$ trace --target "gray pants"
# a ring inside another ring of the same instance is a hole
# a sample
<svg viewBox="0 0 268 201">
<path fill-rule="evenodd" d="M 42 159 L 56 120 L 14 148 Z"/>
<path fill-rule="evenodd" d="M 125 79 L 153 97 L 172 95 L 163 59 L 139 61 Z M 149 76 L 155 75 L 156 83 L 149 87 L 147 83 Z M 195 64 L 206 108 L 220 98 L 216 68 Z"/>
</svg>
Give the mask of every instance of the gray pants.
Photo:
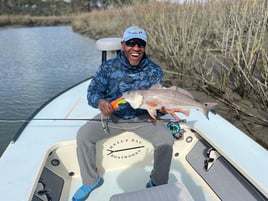
<svg viewBox="0 0 268 201">
<path fill-rule="evenodd" d="M 116 117 L 112 115 L 108 123 L 103 123 L 107 126 L 108 132 L 104 132 L 103 126 L 101 122 L 95 121 L 90 121 L 88 122 L 80 128 L 77 134 L 77 153 L 83 185 L 90 185 L 94 184 L 99 176 L 96 166 L 96 142 L 105 138 L 115 136 L 125 131 L 129 131 L 134 132 L 141 137 L 151 142 L 154 147 L 154 162 L 153 169 L 151 175 L 152 182 L 156 185 L 166 184 L 168 181 L 169 170 L 172 157 L 172 149 L 174 140 L 172 135 L 167 128 L 164 123 L 156 123 L 156 124 L 141 122 L 149 118 L 148 114 L 129 120 L 123 120 Z M 98 119 L 102 116 L 100 114 L 94 117 L 94 118 Z M 142 123 L 130 123 L 130 121 L 136 121 Z"/>
</svg>

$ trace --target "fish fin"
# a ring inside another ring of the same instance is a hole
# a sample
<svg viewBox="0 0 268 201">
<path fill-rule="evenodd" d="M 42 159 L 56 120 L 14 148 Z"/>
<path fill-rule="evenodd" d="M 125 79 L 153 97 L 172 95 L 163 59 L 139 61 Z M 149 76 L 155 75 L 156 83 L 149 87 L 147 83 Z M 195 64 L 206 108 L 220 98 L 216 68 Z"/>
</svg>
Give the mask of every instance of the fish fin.
<svg viewBox="0 0 268 201">
<path fill-rule="evenodd" d="M 180 112 L 186 116 L 189 116 L 190 112 L 190 110 L 180 109 Z"/>
<path fill-rule="evenodd" d="M 157 116 L 156 111 L 157 110 L 151 109 L 147 109 L 148 112 L 150 116 L 154 119 L 156 119 L 156 114 Z"/>
<path fill-rule="evenodd" d="M 180 118 L 174 113 L 170 113 L 170 115 L 175 119 L 175 123 L 176 122 L 180 121 Z"/>
<path fill-rule="evenodd" d="M 126 98 L 124 99 L 130 104 L 132 108 L 136 109 L 140 107 L 143 102 L 143 96 L 139 94 L 137 95 L 135 95 L 134 99 L 130 100 L 132 99 Z"/>
<path fill-rule="evenodd" d="M 172 86 L 167 89 L 177 90 L 178 87 L 176 86 Z"/>
<path fill-rule="evenodd" d="M 172 86 L 167 89 L 169 89 L 174 90 L 178 92 L 188 96 L 192 98 L 194 98 L 192 94 L 188 91 L 182 88 L 176 86 Z"/>
<path fill-rule="evenodd" d="M 192 98 L 194 98 L 192 94 L 188 91 L 182 88 L 178 87 L 177 86 L 176 91 L 177 91 L 186 95 Z"/>
<path fill-rule="evenodd" d="M 218 104 L 215 102 L 205 102 L 204 105 L 203 111 L 205 115 L 207 118 L 208 120 L 209 118 L 208 114 L 211 109 L 216 105 Z"/>
<path fill-rule="evenodd" d="M 150 89 L 156 89 L 163 88 L 163 86 L 159 83 L 156 84 L 150 87 Z"/>
</svg>

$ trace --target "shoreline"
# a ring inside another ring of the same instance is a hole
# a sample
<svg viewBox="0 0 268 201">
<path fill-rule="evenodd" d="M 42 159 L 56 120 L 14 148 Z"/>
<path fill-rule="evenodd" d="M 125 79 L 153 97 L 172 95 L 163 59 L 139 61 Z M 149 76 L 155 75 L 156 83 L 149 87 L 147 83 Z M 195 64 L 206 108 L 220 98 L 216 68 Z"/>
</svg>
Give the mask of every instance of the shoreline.
<svg viewBox="0 0 268 201">
<path fill-rule="evenodd" d="M 256 99 L 252 98 L 249 101 L 247 97 L 242 98 L 230 90 L 230 94 L 224 94 L 221 96 L 234 96 L 229 99 L 225 100 L 226 101 L 232 102 L 239 107 L 239 108 L 234 108 L 233 105 L 229 105 L 220 100 L 221 97 L 219 97 L 211 92 L 206 93 L 204 89 L 201 85 L 202 85 L 201 81 L 192 80 L 188 78 L 188 83 L 181 77 L 186 76 L 182 74 L 178 79 L 174 78 L 170 80 L 166 79 L 173 85 L 180 86 L 186 89 L 191 91 L 195 97 L 204 101 L 211 99 L 216 100 L 219 104 L 215 108 L 216 112 L 217 112 L 223 117 L 245 133 L 255 141 L 257 142 L 266 149 L 268 149 L 268 137 L 266 133 L 268 133 L 268 124 L 264 125 L 253 123 L 257 121 L 254 117 L 262 118 L 261 110 L 256 103 Z M 107 27 L 102 29 L 102 32 L 98 32 L 98 35 L 94 35 L 94 34 L 90 37 L 90 33 L 83 32 L 84 28 L 88 31 L 89 27 L 85 27 L 81 29 L 74 28 L 73 21 L 75 19 L 77 25 L 77 19 L 74 17 L 33 17 L 25 16 L 22 19 L 21 16 L 12 16 L 13 20 L 12 24 L 7 25 L 3 26 L 3 22 L 1 25 L 1 15 L 0 17 L 0 29 L 8 27 L 23 27 L 46 26 L 52 26 L 69 25 L 73 27 L 74 32 L 85 36 L 90 38 L 95 39 L 102 37 Z M 158 62 L 156 58 L 153 58 L 154 54 L 150 51 L 150 57 L 162 66 L 164 70 L 169 70 L 169 64 L 165 63 L 165 61 Z M 251 116 L 238 110 L 240 108 L 244 111 L 254 115 Z M 21 24 L 16 20 L 21 20 Z M 182 83 L 187 86 L 181 86 Z M 262 117 L 266 120 L 265 116 Z M 67 18 L 69 21 L 65 21 Z M 92 28 L 94 29 L 94 25 Z"/>
<path fill-rule="evenodd" d="M 19 15 L 0 15 L 0 28 L 11 27 L 25 27 L 44 26 L 49 26 L 66 25 L 70 24 L 71 25 L 74 18 L 75 17 L 63 16 L 39 16 Z"/>
</svg>

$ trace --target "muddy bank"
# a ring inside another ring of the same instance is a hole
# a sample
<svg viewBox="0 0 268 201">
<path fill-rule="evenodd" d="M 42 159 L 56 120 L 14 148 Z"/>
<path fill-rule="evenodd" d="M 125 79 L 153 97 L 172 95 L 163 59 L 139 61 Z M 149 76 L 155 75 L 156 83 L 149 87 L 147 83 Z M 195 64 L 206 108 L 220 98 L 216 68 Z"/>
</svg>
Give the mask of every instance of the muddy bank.
<svg viewBox="0 0 268 201">
<path fill-rule="evenodd" d="M 212 96 L 208 96 L 205 92 L 198 90 L 193 90 L 193 89 L 189 91 L 198 99 L 202 101 L 216 101 L 218 104 L 214 109 L 217 113 L 230 122 L 245 133 L 251 138 L 265 148 L 268 149 L 268 126 L 261 123 L 256 123 L 254 119 L 251 119 L 255 117 L 250 117 L 246 115 L 240 114 L 233 108 L 228 107 L 228 106 L 220 101 L 216 98 Z M 242 99 L 236 101 L 236 104 L 244 108 L 246 107 L 247 108 L 247 112 L 253 115 L 260 115 L 258 109 L 257 109 L 253 107 L 253 103 L 248 100 L 244 100 Z M 235 139 L 235 134 L 234 136 L 234 141 Z"/>
</svg>

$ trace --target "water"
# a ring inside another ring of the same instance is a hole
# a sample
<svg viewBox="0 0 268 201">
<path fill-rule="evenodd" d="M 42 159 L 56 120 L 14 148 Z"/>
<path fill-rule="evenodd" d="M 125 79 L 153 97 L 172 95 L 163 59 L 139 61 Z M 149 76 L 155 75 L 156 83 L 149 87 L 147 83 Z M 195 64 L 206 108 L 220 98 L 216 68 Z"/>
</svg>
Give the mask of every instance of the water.
<svg viewBox="0 0 268 201">
<path fill-rule="evenodd" d="M 92 75 L 101 62 L 101 52 L 96 49 L 95 45 L 95 41 L 73 32 L 71 26 L 59 26 L 55 27 L 14 28 L 0 29 L 0 119 L 11 118 L 17 118 L 26 119 L 37 109 L 44 103 L 65 89 Z M 0 156 L 23 123 L 8 123 L 0 122 Z"/>
</svg>

